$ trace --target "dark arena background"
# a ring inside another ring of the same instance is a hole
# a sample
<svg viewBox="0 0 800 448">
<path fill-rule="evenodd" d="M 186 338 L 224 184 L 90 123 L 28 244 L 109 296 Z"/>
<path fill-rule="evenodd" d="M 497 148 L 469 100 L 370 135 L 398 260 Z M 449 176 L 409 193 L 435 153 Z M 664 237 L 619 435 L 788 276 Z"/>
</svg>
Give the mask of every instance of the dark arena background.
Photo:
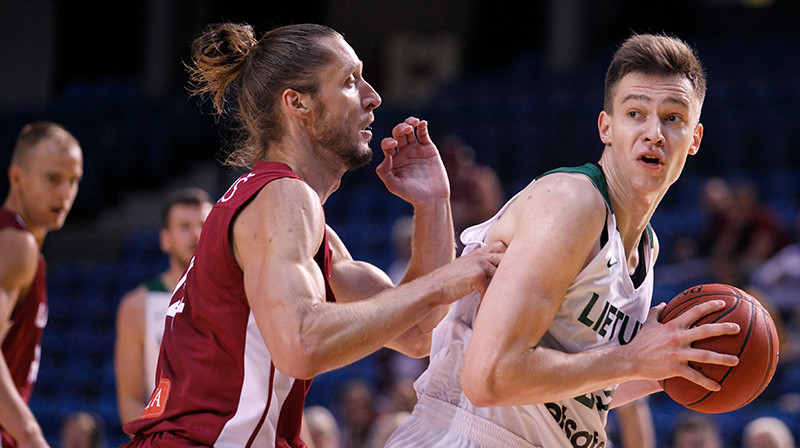
<svg viewBox="0 0 800 448">
<path fill-rule="evenodd" d="M 677 0 L 670 2 L 559 0 L 524 2 L 473 0 L 452 1 L 330 0 L 244 2 L 233 0 L 159 0 L 103 3 L 33 0 L 0 2 L 0 165 L 7 168 L 17 131 L 27 122 L 46 119 L 63 123 L 82 143 L 86 170 L 75 205 L 64 228 L 48 235 L 43 250 L 49 266 L 50 318 L 44 335 L 39 379 L 30 405 L 53 447 L 62 446 L 59 433 L 63 421 L 72 411 L 89 411 L 101 421 L 106 445 L 115 447 L 127 440 L 117 419 L 113 357 L 115 311 L 122 294 L 167 266 L 157 242 L 160 200 L 176 186 L 199 186 L 218 198 L 238 173 L 218 163 L 231 140 L 209 114 L 209 106 L 187 96 L 185 69 L 191 41 L 207 24 L 222 21 L 248 22 L 259 35 L 275 26 L 304 22 L 324 23 L 343 33 L 365 64 L 364 76 L 384 98 L 373 125 L 376 156 L 370 166 L 345 175 L 341 187 L 324 206 L 329 223 L 345 241 L 354 257 L 388 269 L 398 255 L 391 243 L 391 226 L 412 211 L 386 191 L 373 171 L 380 159 L 379 142 L 395 124 L 410 114 L 428 120 L 434 139 L 456 134 L 474 150 L 475 162 L 495 170 L 507 199 L 537 175 L 552 168 L 598 160 L 602 148 L 595 123 L 602 107 L 604 71 L 617 44 L 632 32 L 670 32 L 694 45 L 708 73 L 708 91 L 701 118 L 706 130 L 699 154 L 689 159 L 683 175 L 665 197 L 652 222 L 663 247 L 656 270 L 655 303 L 668 300 L 687 286 L 721 280 L 757 291 L 764 302 L 771 304 L 782 331 L 781 361 L 774 380 L 758 400 L 735 412 L 711 416 L 728 447 L 741 446 L 741 428 L 754 417 L 773 416 L 783 420 L 800 439 L 800 366 L 796 354 L 800 304 L 799 274 L 795 273 L 794 286 L 773 292 L 757 276 L 760 266 L 781 250 L 799 244 L 800 154 L 800 2 L 785 0 Z M 710 180 L 723 181 L 739 195 L 740 214 L 756 213 L 783 237 L 764 259 L 729 258 L 742 262 L 723 274 L 709 263 L 708 227 L 713 211 L 705 195 Z M 317 377 L 307 403 L 329 408 L 344 428 L 352 424 L 341 394 L 355 379 L 367 386 L 367 429 L 393 395 L 386 378 L 398 376 L 389 354 L 379 352 L 353 365 Z M 661 392 L 648 400 L 659 448 L 669 446 L 673 429 L 684 411 Z M 619 424 L 612 410 L 608 433 L 617 438 Z M 3 198 L 8 186 L 5 174 L 0 182 Z"/>
</svg>

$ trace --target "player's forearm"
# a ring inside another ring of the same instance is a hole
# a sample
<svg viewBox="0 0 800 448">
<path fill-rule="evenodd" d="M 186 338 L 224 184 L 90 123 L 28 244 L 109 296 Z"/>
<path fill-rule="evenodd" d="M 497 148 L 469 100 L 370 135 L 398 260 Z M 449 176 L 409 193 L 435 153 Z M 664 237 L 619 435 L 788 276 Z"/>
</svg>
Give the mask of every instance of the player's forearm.
<svg viewBox="0 0 800 448">
<path fill-rule="evenodd" d="M 419 358 L 429 356 L 430 352 L 433 330 L 436 326 L 444 317 L 447 313 L 449 309 L 449 305 L 441 305 L 436 307 L 432 310 L 412 327 L 393 340 L 386 344 L 386 346 L 413 358 Z"/>
<path fill-rule="evenodd" d="M 5 360 L 0 357 L 0 403 L 4 403 L 0 408 L 0 426 L 12 436 L 17 442 L 21 446 L 31 443 L 31 446 L 45 446 L 44 437 L 42 431 L 30 409 L 19 394 L 14 384 L 7 366 Z"/>
<path fill-rule="evenodd" d="M 455 240 L 451 208 L 449 198 L 429 203 L 415 205 L 413 224 L 412 249 L 412 255 L 403 282 L 407 282 L 430 272 L 451 261 L 455 258 Z"/>
<path fill-rule="evenodd" d="M 597 391 L 614 387 L 630 375 L 630 363 L 622 358 L 612 349 L 597 350 L 571 354 L 538 346 L 513 356 L 502 356 L 498 358 L 485 357 L 483 361 L 484 367 L 475 367 L 479 357 L 474 356 L 465 360 L 461 375 L 464 391 L 473 403 L 479 406 L 506 406 L 553 402 L 578 397 Z M 605 401 L 610 402 L 612 397 L 603 397 Z"/>
<path fill-rule="evenodd" d="M 383 292 L 371 299 L 352 303 L 320 303 L 298 318 L 297 335 L 281 338 L 287 344 L 276 347 L 275 360 L 276 367 L 289 375 L 299 378 L 309 378 L 354 362 L 372 353 L 407 331 L 434 308 L 437 296 L 443 293 L 434 283 L 419 281 Z"/>
<path fill-rule="evenodd" d="M 121 424 L 122 423 L 138 418 L 146 405 L 140 399 L 132 395 L 127 396 L 119 396 L 118 401 L 118 411 Z"/>
</svg>

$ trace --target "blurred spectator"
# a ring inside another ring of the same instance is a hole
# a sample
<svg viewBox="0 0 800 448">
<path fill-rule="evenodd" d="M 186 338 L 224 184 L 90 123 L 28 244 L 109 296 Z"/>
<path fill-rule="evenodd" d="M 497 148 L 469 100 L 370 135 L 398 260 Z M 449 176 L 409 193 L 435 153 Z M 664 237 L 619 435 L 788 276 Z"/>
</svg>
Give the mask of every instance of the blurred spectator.
<svg viewBox="0 0 800 448">
<path fill-rule="evenodd" d="M 390 436 L 405 419 L 410 416 L 410 412 L 404 411 L 399 411 L 384 414 L 377 420 L 375 430 L 369 444 L 370 448 L 380 448 L 384 447 Z"/>
<path fill-rule="evenodd" d="M 465 228 L 484 221 L 493 216 L 503 204 L 505 199 L 502 185 L 495 171 L 490 167 L 477 163 L 475 159 L 475 151 L 459 137 L 455 135 L 449 135 L 442 138 L 438 145 L 450 182 L 451 190 L 451 203 L 456 239 Z"/>
<path fill-rule="evenodd" d="M 734 207 L 733 193 L 730 184 L 725 179 L 717 177 L 713 177 L 706 180 L 701 187 L 699 204 L 703 211 L 705 221 L 699 235 L 699 250 L 701 254 L 706 255 L 710 254 L 713 250 L 718 235 L 727 224 L 726 222 L 731 211 Z"/>
<path fill-rule="evenodd" d="M 797 214 L 795 225 L 795 243 L 786 246 L 756 269 L 752 277 L 752 285 L 764 292 L 778 311 L 782 314 L 788 325 L 797 327 L 800 310 L 800 209 Z"/>
<path fill-rule="evenodd" d="M 305 409 L 304 416 L 304 422 L 307 426 L 308 432 L 311 437 L 310 446 L 317 448 L 339 448 L 341 435 L 338 423 L 332 413 L 326 408 L 322 406 L 311 406 Z"/>
<path fill-rule="evenodd" d="M 340 407 L 341 428 L 342 432 L 341 445 L 348 448 L 371 448 L 369 442 L 375 429 L 377 415 L 375 405 L 375 395 L 372 389 L 366 382 L 356 379 L 346 383 L 343 388 L 339 403 Z"/>
<path fill-rule="evenodd" d="M 723 448 L 723 438 L 717 423 L 710 417 L 706 415 L 690 411 L 687 411 L 678 417 L 672 432 L 672 441 L 671 448 Z"/>
<path fill-rule="evenodd" d="M 656 444 L 655 430 L 649 403 L 647 396 L 616 408 L 612 411 L 616 414 L 617 422 L 617 438 L 622 448 L 654 448 Z"/>
<path fill-rule="evenodd" d="M 723 283 L 739 285 L 747 281 L 755 268 L 788 243 L 787 236 L 775 214 L 761 202 L 756 186 L 752 182 L 744 181 L 731 184 L 720 178 L 712 178 L 707 181 L 702 192 L 702 202 L 708 214 L 708 221 L 701 240 L 702 253 L 709 256 L 714 280 Z"/>
<path fill-rule="evenodd" d="M 754 420 L 747 424 L 743 431 L 742 443 L 744 448 L 796 448 L 794 439 L 788 426 L 783 421 L 773 417 L 762 417 Z"/>
<path fill-rule="evenodd" d="M 104 448 L 107 446 L 104 435 L 104 425 L 100 417 L 88 412 L 82 411 L 76 411 L 67 415 L 62 425 L 60 435 L 60 444 L 61 448 Z"/>
</svg>

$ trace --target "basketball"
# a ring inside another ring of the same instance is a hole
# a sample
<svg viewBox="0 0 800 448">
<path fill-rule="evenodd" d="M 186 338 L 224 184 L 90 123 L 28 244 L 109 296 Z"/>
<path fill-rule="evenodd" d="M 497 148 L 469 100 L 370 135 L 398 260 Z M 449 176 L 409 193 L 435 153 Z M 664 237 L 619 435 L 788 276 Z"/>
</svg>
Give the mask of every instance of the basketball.
<svg viewBox="0 0 800 448">
<path fill-rule="evenodd" d="M 770 315 L 755 298 L 735 287 L 723 284 L 703 284 L 687 289 L 671 300 L 659 315 L 659 322 L 665 323 L 675 318 L 694 306 L 712 300 L 724 300 L 726 308 L 702 317 L 694 325 L 717 322 L 734 322 L 740 326 L 740 333 L 709 338 L 693 342 L 692 347 L 710 350 L 721 353 L 737 355 L 740 363 L 734 367 L 690 362 L 689 365 L 720 384 L 722 388 L 716 392 L 710 391 L 682 377 L 674 377 L 663 380 L 661 385 L 668 396 L 675 401 L 692 410 L 711 414 L 728 412 L 741 408 L 754 400 L 766 387 L 775 373 L 779 355 L 779 344 L 776 327 Z"/>
</svg>

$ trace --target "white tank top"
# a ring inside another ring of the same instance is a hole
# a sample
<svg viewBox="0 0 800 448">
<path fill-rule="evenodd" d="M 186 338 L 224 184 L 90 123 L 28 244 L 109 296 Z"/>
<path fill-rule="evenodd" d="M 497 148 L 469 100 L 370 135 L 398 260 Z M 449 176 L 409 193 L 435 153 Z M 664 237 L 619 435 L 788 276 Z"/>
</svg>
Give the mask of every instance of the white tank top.
<svg viewBox="0 0 800 448">
<path fill-rule="evenodd" d="M 576 172 L 588 175 L 605 198 L 608 211 L 606 225 L 608 238 L 598 254 L 579 274 L 572 283 L 550 326 L 540 342 L 542 346 L 570 353 L 585 351 L 629 343 L 646 318 L 651 304 L 653 284 L 652 270 L 657 252 L 657 239 L 649 226 L 642 239 L 643 258 L 646 275 L 639 286 L 635 287 L 626 267 L 626 258 L 614 215 L 610 207 L 605 179 L 598 165 L 588 164 L 581 167 L 560 169 L 554 172 Z M 433 332 L 430 366 L 414 384 L 418 395 L 428 395 L 450 403 L 495 422 L 538 446 L 551 447 L 603 447 L 608 444 L 605 427 L 608 410 L 615 387 L 560 402 L 519 406 L 493 407 L 475 407 L 462 392 L 459 381 L 459 374 L 477 310 L 481 298 L 477 292 L 456 301 L 448 314 Z M 505 212 L 515 196 L 493 217 L 484 223 L 466 229 L 461 236 L 465 254 L 483 245 L 489 229 Z"/>
<path fill-rule="evenodd" d="M 155 387 L 156 380 L 155 375 L 157 362 L 163 334 L 167 310 L 172 296 L 172 292 L 167 290 L 161 281 L 160 276 L 145 283 L 147 290 L 145 301 L 145 328 L 143 361 L 144 359 L 144 377 L 145 383 L 148 387 L 148 391 Z"/>
</svg>

